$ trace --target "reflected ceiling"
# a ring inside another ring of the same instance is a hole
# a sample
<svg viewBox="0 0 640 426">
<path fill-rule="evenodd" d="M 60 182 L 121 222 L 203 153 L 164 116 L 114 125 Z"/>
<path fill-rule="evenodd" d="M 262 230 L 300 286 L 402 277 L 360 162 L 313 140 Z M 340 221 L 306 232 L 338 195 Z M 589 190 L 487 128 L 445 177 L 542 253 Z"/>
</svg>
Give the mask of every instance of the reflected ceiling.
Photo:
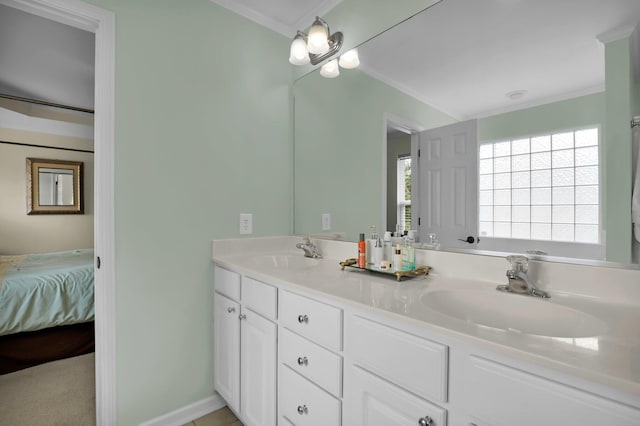
<svg viewBox="0 0 640 426">
<path fill-rule="evenodd" d="M 477 118 L 592 93 L 604 91 L 604 48 L 597 38 L 633 29 L 640 16 L 640 0 L 535 0 L 445 0 L 360 47 L 361 68 L 366 72 L 444 112 L 459 119 Z M 527 91 L 521 98 L 512 99 L 505 95 L 515 91 Z M 477 84 L 479 73 L 483 84 Z"/>
</svg>

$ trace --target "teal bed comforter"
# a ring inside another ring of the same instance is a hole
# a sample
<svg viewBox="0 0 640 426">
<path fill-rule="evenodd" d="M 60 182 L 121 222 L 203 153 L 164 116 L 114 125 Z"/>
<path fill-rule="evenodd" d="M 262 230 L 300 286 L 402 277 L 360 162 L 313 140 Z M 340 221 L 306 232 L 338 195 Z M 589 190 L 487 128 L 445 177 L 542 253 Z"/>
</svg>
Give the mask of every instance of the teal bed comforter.
<svg viewBox="0 0 640 426">
<path fill-rule="evenodd" d="M 39 330 L 50 327 L 85 322 L 94 320 L 94 282 L 93 249 L 88 249 L 75 250 L 42 254 L 32 254 L 21 256 L 0 256 L 0 335 Z"/>
</svg>

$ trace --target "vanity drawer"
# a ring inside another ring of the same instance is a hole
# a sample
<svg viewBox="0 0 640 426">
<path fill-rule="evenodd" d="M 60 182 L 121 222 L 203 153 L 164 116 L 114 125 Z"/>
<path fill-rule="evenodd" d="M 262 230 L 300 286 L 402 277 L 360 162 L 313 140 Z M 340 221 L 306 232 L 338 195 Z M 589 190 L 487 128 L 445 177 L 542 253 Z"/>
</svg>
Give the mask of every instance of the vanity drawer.
<svg viewBox="0 0 640 426">
<path fill-rule="evenodd" d="M 312 381 L 335 396 L 340 397 L 342 393 L 342 357 L 337 355 L 286 329 L 282 329 L 281 336 L 281 343 L 280 358 L 283 363 Z"/>
<path fill-rule="evenodd" d="M 280 394 L 278 409 L 281 414 L 292 423 L 297 426 L 340 426 L 341 410 L 340 401 L 329 394 L 287 367 L 281 364 L 280 371 L 281 375 L 279 384 Z"/>
<path fill-rule="evenodd" d="M 281 324 L 313 341 L 332 349 L 338 351 L 342 349 L 342 310 L 338 308 L 305 297 L 282 291 L 280 296 L 279 315 Z"/>
<path fill-rule="evenodd" d="M 527 426 L 550 425 L 597 425 L 636 426 L 640 424 L 640 410 L 628 406 L 525 371 L 471 354 L 465 369 L 465 410 L 484 424 L 516 425 Z"/>
<path fill-rule="evenodd" d="M 432 426 L 446 426 L 447 418 L 447 411 L 443 408 L 433 404 L 396 386 L 391 383 L 372 374 L 354 365 L 349 371 L 350 375 L 345 385 L 345 394 L 344 423 L 350 425 L 415 425 L 426 424 Z"/>
<path fill-rule="evenodd" d="M 240 276 L 239 274 L 225 269 L 215 265 L 214 272 L 214 282 L 215 290 L 222 294 L 223 294 L 234 300 L 239 301 L 240 299 Z"/>
<path fill-rule="evenodd" d="M 243 306 L 247 307 L 260 314 L 271 319 L 276 319 L 277 311 L 277 288 L 248 277 L 243 276 L 241 282 L 242 292 L 242 302 Z"/>
<path fill-rule="evenodd" d="M 353 362 L 416 394 L 432 400 L 443 402 L 447 402 L 448 358 L 448 347 L 443 345 L 358 316 L 353 316 L 349 333 L 350 339 L 348 348 L 353 357 Z"/>
</svg>

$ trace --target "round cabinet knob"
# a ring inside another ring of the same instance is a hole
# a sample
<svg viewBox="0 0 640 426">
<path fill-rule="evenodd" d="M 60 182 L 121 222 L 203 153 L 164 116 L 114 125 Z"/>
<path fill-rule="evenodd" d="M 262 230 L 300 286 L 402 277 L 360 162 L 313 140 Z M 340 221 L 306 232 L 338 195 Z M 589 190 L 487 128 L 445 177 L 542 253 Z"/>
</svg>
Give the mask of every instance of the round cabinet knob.
<svg viewBox="0 0 640 426">
<path fill-rule="evenodd" d="M 418 420 L 418 425 L 421 426 L 432 426 L 434 423 L 432 418 L 428 416 L 424 416 Z"/>
<path fill-rule="evenodd" d="M 244 314 L 240 314 L 239 317 L 240 320 L 242 320 L 246 319 L 246 315 Z"/>
<path fill-rule="evenodd" d="M 298 406 L 297 409 L 298 414 L 302 415 L 307 413 L 308 411 L 307 406 L 305 405 L 301 405 L 303 406 Z"/>
<path fill-rule="evenodd" d="M 308 358 L 306 357 L 300 357 L 297 359 L 298 365 L 302 366 L 308 364 Z"/>
<path fill-rule="evenodd" d="M 227 311 L 229 312 L 227 313 L 231 313 L 235 312 L 235 308 L 233 307 L 228 307 Z"/>
<path fill-rule="evenodd" d="M 303 323 L 308 323 L 308 316 L 306 315 L 299 315 L 298 318 L 298 322 L 302 324 Z"/>
</svg>

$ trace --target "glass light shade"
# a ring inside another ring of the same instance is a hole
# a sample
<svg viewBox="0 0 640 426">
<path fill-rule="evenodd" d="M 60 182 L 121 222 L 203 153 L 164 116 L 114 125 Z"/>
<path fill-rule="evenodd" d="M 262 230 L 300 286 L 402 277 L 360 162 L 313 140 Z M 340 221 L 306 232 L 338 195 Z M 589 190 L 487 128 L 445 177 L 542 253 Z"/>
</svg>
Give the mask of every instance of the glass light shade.
<svg viewBox="0 0 640 426">
<path fill-rule="evenodd" d="M 353 69 L 357 67 L 360 63 L 358 54 L 357 49 L 353 49 L 348 51 L 342 55 L 341 55 L 339 59 L 339 63 L 340 67 L 347 69 Z"/>
<path fill-rule="evenodd" d="M 326 27 L 320 20 L 316 19 L 309 31 L 308 36 L 308 51 L 313 54 L 320 55 L 325 53 L 329 51 L 328 36 L 328 32 Z"/>
<path fill-rule="evenodd" d="M 293 39 L 291 46 L 289 62 L 294 65 L 305 65 L 309 63 L 310 59 L 308 53 L 307 46 L 303 38 L 298 35 Z"/>
<path fill-rule="evenodd" d="M 338 60 L 334 59 L 327 63 L 322 66 L 320 72 L 321 76 L 325 77 L 326 78 L 333 78 L 338 77 L 340 73 L 339 72 Z"/>
</svg>

